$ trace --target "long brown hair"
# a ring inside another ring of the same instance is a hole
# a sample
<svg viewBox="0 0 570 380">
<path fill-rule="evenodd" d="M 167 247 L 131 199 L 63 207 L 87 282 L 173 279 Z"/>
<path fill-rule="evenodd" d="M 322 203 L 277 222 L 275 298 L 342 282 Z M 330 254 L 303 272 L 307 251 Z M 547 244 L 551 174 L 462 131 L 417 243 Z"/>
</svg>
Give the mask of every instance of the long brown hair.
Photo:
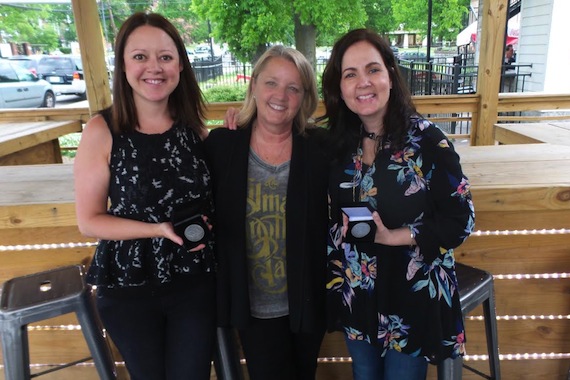
<svg viewBox="0 0 570 380">
<path fill-rule="evenodd" d="M 126 78 L 124 56 L 126 42 L 133 31 L 139 27 L 146 25 L 158 28 L 166 32 L 175 43 L 183 69 L 180 75 L 180 81 L 168 100 L 168 105 L 171 116 L 175 122 L 189 127 L 200 135 L 205 128 L 204 124 L 205 116 L 205 104 L 203 96 L 189 61 L 183 41 L 175 27 L 165 18 L 161 14 L 138 12 L 130 16 L 122 25 L 117 35 L 115 45 L 115 65 L 113 87 L 113 103 L 110 108 L 113 122 L 113 128 L 115 132 L 133 132 L 138 124 L 138 119 L 132 89 Z"/>
<path fill-rule="evenodd" d="M 330 132 L 331 146 L 340 156 L 360 137 L 360 129 L 361 121 L 358 115 L 350 110 L 342 98 L 340 86 L 342 71 L 342 59 L 348 48 L 358 42 L 365 41 L 371 44 L 380 54 L 388 70 L 392 86 L 384 119 L 385 133 L 390 137 L 392 150 L 400 149 L 405 142 L 406 134 L 410 127 L 410 116 L 417 114 L 409 91 L 399 71 L 395 57 L 387 42 L 374 31 L 366 29 L 357 29 L 349 32 L 340 38 L 333 47 L 330 58 L 326 66 L 322 76 L 323 99 L 325 104 L 326 112 L 318 121 L 327 123 Z"/>
</svg>

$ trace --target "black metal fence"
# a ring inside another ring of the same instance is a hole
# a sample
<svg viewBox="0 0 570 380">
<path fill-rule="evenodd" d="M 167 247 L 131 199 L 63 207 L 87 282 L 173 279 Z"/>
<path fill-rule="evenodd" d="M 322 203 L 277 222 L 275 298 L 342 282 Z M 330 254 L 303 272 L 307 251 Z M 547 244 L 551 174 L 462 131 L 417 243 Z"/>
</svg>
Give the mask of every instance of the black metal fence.
<svg viewBox="0 0 570 380">
<path fill-rule="evenodd" d="M 407 83 L 412 95 L 475 94 L 478 67 L 472 63 L 474 57 L 462 55 L 434 57 L 430 62 L 407 60 L 399 60 L 399 68 Z M 250 79 L 252 68 L 252 64 L 239 62 L 229 55 L 221 57 L 217 57 L 213 59 L 193 60 L 192 65 L 200 85 L 206 88 L 218 85 L 230 85 L 247 83 Z M 532 75 L 531 71 L 532 65 L 514 65 L 503 66 L 503 71 L 501 83 L 501 92 L 524 92 L 526 79 Z M 327 62 L 319 60 L 316 68 L 317 76 L 320 76 Z"/>
<path fill-rule="evenodd" d="M 399 68 L 408 85 L 410 92 L 414 95 L 433 95 L 462 94 L 471 94 L 476 92 L 476 86 L 478 71 L 478 66 L 471 64 L 469 65 L 461 64 L 461 59 L 454 58 L 455 63 L 420 62 L 400 60 L 399 64 Z M 500 92 L 524 92 L 526 79 L 532 75 L 531 70 L 533 64 L 519 65 L 504 65 L 503 67 Z"/>
<path fill-rule="evenodd" d="M 474 59 L 473 55 L 460 54 L 453 56 L 435 56 L 430 62 L 406 60 L 399 60 L 399 68 L 407 84 L 412 95 L 445 95 L 454 94 L 459 95 L 476 93 L 478 67 L 473 64 Z M 197 60 L 191 63 L 202 89 L 218 86 L 244 85 L 248 83 L 251 77 L 252 64 L 239 62 L 229 55 L 213 59 Z M 500 92 L 524 92 L 526 79 L 531 76 L 532 65 L 515 65 L 503 66 Z M 446 132 L 452 134 L 470 134 L 470 114 L 448 114 L 426 115 L 427 117 L 436 116 L 440 119 L 453 119 L 453 121 L 441 121 L 436 124 Z M 317 77 L 320 77 L 327 61 L 319 60 L 316 67 Z"/>
<path fill-rule="evenodd" d="M 213 59 L 196 59 L 191 63 L 197 79 L 200 85 L 203 89 L 215 86 L 244 84 L 248 82 L 250 78 L 252 70 L 252 65 L 248 63 L 242 63 L 228 55 L 226 56 L 216 57 Z"/>
</svg>

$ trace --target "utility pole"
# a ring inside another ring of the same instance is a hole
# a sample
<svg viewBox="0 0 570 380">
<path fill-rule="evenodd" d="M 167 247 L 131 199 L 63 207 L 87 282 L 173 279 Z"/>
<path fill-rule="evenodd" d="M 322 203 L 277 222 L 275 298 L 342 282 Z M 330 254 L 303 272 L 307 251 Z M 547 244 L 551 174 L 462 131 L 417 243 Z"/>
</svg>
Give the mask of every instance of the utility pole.
<svg viewBox="0 0 570 380">
<path fill-rule="evenodd" d="M 428 0 L 428 15 L 427 36 L 427 53 L 426 57 L 428 64 L 431 60 L 431 50 L 432 30 L 432 12 L 433 14 L 432 5 L 432 0 Z"/>
</svg>

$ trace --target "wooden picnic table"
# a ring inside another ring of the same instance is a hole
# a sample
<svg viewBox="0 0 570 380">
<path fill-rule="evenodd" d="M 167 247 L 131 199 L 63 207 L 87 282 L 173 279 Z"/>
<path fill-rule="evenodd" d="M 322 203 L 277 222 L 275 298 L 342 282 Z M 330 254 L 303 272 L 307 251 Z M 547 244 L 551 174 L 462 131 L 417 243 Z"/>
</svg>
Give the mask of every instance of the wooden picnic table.
<svg viewBox="0 0 570 380">
<path fill-rule="evenodd" d="M 520 124 L 516 123 L 500 123 L 494 125 L 495 140 L 502 144 L 520 144 L 547 143 L 570 146 L 570 122 L 566 122 L 552 121 L 553 122 L 527 123 Z"/>
<path fill-rule="evenodd" d="M 62 157 L 58 138 L 71 133 L 82 131 L 82 126 L 80 120 L 47 120 L 45 121 L 8 121 L 0 122 L 0 165 L 20 165 L 41 164 L 62 163 Z"/>
</svg>

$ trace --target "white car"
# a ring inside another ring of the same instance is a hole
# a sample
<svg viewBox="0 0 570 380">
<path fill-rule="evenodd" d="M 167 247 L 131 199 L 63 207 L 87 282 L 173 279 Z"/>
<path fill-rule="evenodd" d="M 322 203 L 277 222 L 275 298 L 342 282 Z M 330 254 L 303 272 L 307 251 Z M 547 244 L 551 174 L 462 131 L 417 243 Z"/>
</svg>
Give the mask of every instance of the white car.
<svg viewBox="0 0 570 380">
<path fill-rule="evenodd" d="M 190 62 L 191 63 L 193 63 L 195 59 L 196 56 L 193 50 L 187 49 L 186 48 L 187 55 Z"/>
<path fill-rule="evenodd" d="M 202 45 L 195 47 L 194 54 L 194 58 L 197 59 L 210 59 L 211 57 L 211 50 L 209 46 Z"/>
<path fill-rule="evenodd" d="M 83 70 L 81 56 L 65 55 L 51 55 L 49 56 L 43 56 L 38 63 L 38 75 L 52 84 L 57 95 L 76 95 L 85 100 L 87 95 L 85 81 L 83 77 Z"/>
<path fill-rule="evenodd" d="M 55 93 L 51 84 L 44 80 L 39 78 L 28 70 L 22 68 L 8 60 L 0 59 L 0 108 L 29 108 L 46 107 L 51 108 L 55 107 L 56 98 Z"/>
</svg>

